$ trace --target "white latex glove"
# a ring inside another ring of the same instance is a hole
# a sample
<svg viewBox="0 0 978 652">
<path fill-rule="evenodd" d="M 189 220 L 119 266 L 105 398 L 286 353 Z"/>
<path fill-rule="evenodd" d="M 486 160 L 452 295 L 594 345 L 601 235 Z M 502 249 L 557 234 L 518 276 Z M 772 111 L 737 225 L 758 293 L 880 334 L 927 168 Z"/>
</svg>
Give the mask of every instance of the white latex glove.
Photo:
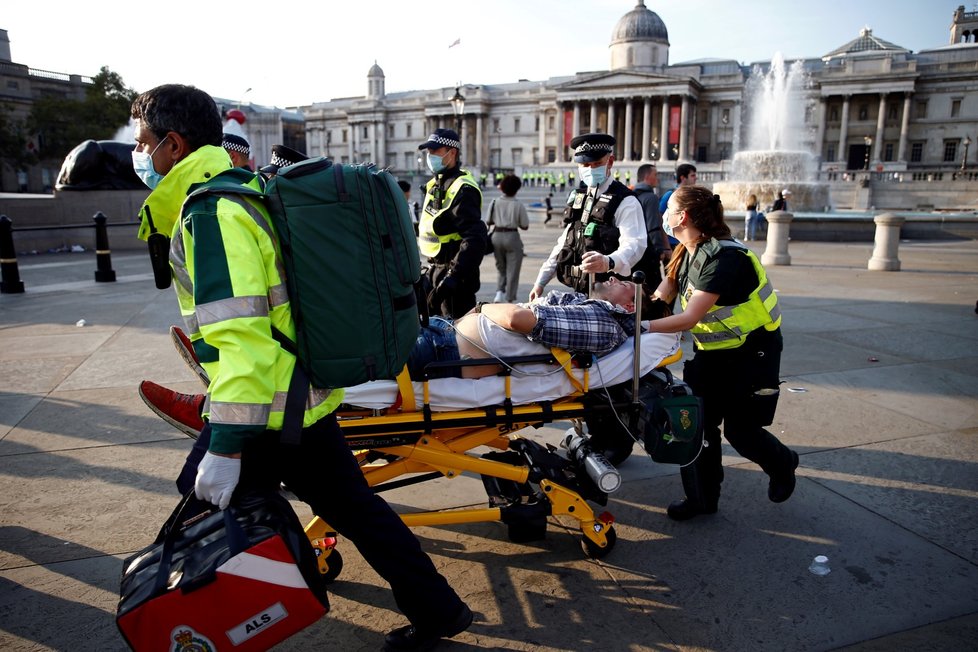
<svg viewBox="0 0 978 652">
<path fill-rule="evenodd" d="M 233 491 L 239 482 L 241 461 L 239 457 L 227 457 L 207 452 L 199 465 L 195 483 L 195 493 L 197 498 L 211 503 L 223 510 L 228 507 Z"/>
</svg>

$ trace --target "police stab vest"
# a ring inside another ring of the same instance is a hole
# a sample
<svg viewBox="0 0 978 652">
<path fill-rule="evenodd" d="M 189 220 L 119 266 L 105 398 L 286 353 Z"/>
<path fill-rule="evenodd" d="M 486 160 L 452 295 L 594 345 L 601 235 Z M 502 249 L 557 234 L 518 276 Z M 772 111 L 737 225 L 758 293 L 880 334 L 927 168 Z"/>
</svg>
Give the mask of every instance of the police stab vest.
<svg viewBox="0 0 978 652">
<path fill-rule="evenodd" d="M 707 313 L 690 331 L 697 348 L 701 350 L 715 350 L 736 348 L 742 345 L 750 333 L 762 327 L 769 331 L 777 330 L 781 322 L 781 312 L 776 295 L 763 267 L 754 253 L 740 243 L 729 240 L 711 240 L 717 245 L 716 251 L 708 256 L 715 256 L 724 248 L 732 248 L 744 254 L 750 259 L 758 279 L 758 284 L 750 294 L 746 302 L 731 306 L 713 306 Z M 685 292 L 681 295 L 681 305 L 685 311 L 689 293 Z"/>
<path fill-rule="evenodd" d="M 609 254 L 618 249 L 620 232 L 615 223 L 615 214 L 620 204 L 627 197 L 635 195 L 632 191 L 617 181 L 613 181 L 605 192 L 593 199 L 587 197 L 587 188 L 583 185 L 571 193 L 564 211 L 564 224 L 570 226 L 562 248 L 557 257 L 557 277 L 561 282 L 579 292 L 587 293 L 589 289 L 587 275 L 581 273 L 579 267 L 584 253 L 588 251 L 597 251 L 603 254 Z M 596 275 L 596 280 L 604 280 L 608 274 Z"/>
<path fill-rule="evenodd" d="M 478 186 L 471 173 L 465 170 L 461 170 L 462 174 L 454 179 L 446 190 L 441 190 L 438 186 L 438 177 L 433 178 L 426 184 L 426 193 L 419 225 L 419 245 L 421 254 L 430 258 L 436 257 L 440 251 L 443 244 L 455 240 L 461 240 L 461 236 L 457 232 L 444 235 L 439 235 L 434 232 L 434 221 L 442 214 L 451 208 L 454 199 L 464 185 L 468 185 L 478 190 Z"/>
</svg>

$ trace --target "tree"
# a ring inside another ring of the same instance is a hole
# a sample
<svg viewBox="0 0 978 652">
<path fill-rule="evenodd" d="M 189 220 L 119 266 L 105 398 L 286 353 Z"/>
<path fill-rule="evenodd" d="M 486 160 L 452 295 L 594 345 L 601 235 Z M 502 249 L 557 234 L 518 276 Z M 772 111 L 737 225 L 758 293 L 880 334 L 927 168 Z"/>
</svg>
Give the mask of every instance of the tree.
<svg viewBox="0 0 978 652">
<path fill-rule="evenodd" d="M 24 133 L 23 123 L 14 117 L 12 107 L 0 103 L 0 150 L 2 154 L 0 160 L 15 169 L 30 161 L 30 155 L 26 147 L 26 139 Z"/>
<path fill-rule="evenodd" d="M 81 101 L 69 98 L 43 97 L 35 101 L 27 123 L 28 133 L 38 134 L 41 142 L 40 158 L 62 160 L 75 146 L 88 139 L 103 140 L 112 138 L 119 128 L 128 123 L 131 104 L 137 93 L 126 87 L 121 77 L 104 65 L 86 90 L 86 98 Z"/>
</svg>

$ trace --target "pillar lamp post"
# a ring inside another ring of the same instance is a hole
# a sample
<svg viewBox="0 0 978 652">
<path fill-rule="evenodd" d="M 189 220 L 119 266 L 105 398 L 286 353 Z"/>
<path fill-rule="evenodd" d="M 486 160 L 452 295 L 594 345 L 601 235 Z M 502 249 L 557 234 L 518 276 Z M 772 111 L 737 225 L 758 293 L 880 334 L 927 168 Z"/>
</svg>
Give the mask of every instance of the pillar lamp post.
<svg viewBox="0 0 978 652">
<path fill-rule="evenodd" d="M 864 164 L 864 169 L 868 171 L 869 167 L 870 153 L 873 141 L 872 137 L 866 136 L 864 138 L 865 149 Z"/>
<path fill-rule="evenodd" d="M 964 152 L 961 165 L 961 171 L 966 171 L 967 167 L 968 153 L 971 142 L 970 136 L 965 136 L 963 142 L 964 148 Z"/>
<path fill-rule="evenodd" d="M 464 113 L 465 97 L 460 92 L 460 86 L 455 87 L 455 93 L 451 100 L 453 111 L 456 117 L 456 130 L 461 138 L 462 120 Z"/>
</svg>

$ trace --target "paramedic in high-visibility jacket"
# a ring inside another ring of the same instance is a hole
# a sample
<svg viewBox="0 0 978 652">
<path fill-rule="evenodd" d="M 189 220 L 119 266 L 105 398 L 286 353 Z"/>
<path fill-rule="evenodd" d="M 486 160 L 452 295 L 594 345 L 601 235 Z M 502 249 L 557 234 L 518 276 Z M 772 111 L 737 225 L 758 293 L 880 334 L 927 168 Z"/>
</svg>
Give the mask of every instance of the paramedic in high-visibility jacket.
<svg viewBox="0 0 978 652">
<path fill-rule="evenodd" d="M 781 314 L 777 296 L 758 257 L 744 245 L 732 238 L 719 197 L 705 187 L 687 185 L 678 187 L 668 200 L 664 223 L 665 232 L 678 238 L 665 278 L 653 294 L 669 304 L 678 295 L 684 312 L 648 322 L 650 332 L 674 333 L 689 330 L 696 347 L 695 356 L 684 365 L 684 380 L 703 401 L 705 447 L 694 462 L 680 468 L 685 497 L 668 505 L 667 516 L 680 521 L 717 511 L 723 477 L 720 425 L 727 440 L 741 456 L 759 465 L 768 476 L 768 499 L 778 504 L 790 498 L 795 488 L 799 456 L 764 427 L 772 423 L 778 401 L 782 347 Z"/>
<path fill-rule="evenodd" d="M 470 172 L 461 168 L 460 149 L 462 145 L 455 130 L 438 128 L 418 148 L 426 151 L 427 164 L 434 177 L 428 181 L 420 218 L 418 239 L 421 255 L 427 258 L 428 268 L 425 275 L 429 282 L 428 307 L 429 314 L 455 319 L 464 315 L 476 305 L 476 294 L 480 288 L 479 269 L 489 241 L 486 224 L 482 219 L 482 194 L 477 182 Z"/>
<path fill-rule="evenodd" d="M 280 442 L 285 400 L 297 359 L 273 338 L 273 328 L 294 342 L 296 334 L 275 233 L 263 204 L 249 199 L 250 210 L 229 198 L 212 195 L 184 202 L 192 190 L 215 177 L 257 187 L 258 176 L 233 167 L 222 145 L 222 120 L 213 99 L 198 88 L 174 84 L 157 87 L 136 97 L 130 111 L 136 123 L 133 165 L 138 175 L 152 190 L 141 209 L 140 237 L 158 243 L 169 236 L 169 263 L 180 309 L 195 352 L 210 378 L 204 417 L 208 420 L 181 475 L 199 498 L 225 509 L 236 492 L 256 488 L 278 490 L 281 483 L 357 547 L 368 563 L 390 584 L 397 604 L 411 623 L 387 634 L 386 649 L 415 650 L 467 629 L 473 614 L 448 584 L 398 515 L 368 486 L 332 413 L 343 399 L 343 389 L 309 389 L 298 443 Z"/>
</svg>

